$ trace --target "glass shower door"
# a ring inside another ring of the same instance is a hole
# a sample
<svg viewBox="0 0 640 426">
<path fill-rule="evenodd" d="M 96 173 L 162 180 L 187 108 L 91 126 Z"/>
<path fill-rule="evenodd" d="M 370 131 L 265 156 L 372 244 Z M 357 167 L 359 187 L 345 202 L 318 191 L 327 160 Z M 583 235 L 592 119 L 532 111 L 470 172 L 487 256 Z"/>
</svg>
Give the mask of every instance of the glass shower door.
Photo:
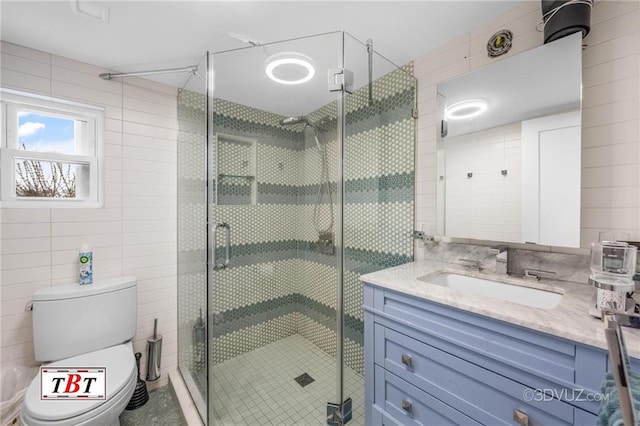
<svg viewBox="0 0 640 426">
<path fill-rule="evenodd" d="M 201 417 L 206 418 L 207 412 L 207 364 L 206 360 L 207 346 L 207 258 L 206 217 L 207 208 L 206 189 L 206 156 L 207 140 L 206 87 L 204 79 L 200 77 L 207 75 L 206 57 L 198 64 L 198 73 L 191 76 L 185 85 L 178 93 L 178 149 L 177 153 L 178 197 L 177 225 L 178 253 L 177 271 L 178 337 L 178 367 Z"/>
<path fill-rule="evenodd" d="M 352 70 L 354 78 L 352 89 L 344 98 L 343 209 L 344 252 L 343 257 L 344 332 L 343 347 L 344 394 L 352 398 L 354 407 L 352 424 L 364 424 L 364 337 L 363 286 L 360 280 L 361 275 L 413 261 L 414 193 L 414 167 L 416 82 L 410 64 L 400 68 L 374 51 L 371 47 L 345 33 L 345 68 Z"/>
<path fill-rule="evenodd" d="M 338 151 L 338 93 L 328 91 L 327 78 L 329 70 L 341 66 L 342 32 L 216 53 L 210 57 L 209 138 L 207 162 L 209 197 L 208 221 L 209 225 L 208 316 L 210 323 L 208 346 L 209 386 L 209 423 L 231 425 L 280 424 L 326 424 L 326 404 L 336 400 L 336 381 L 338 249 L 335 243 L 339 211 L 336 202 Z M 291 57 L 306 60 L 314 70 L 312 78 L 300 84 L 283 84 L 282 80 L 303 80 L 310 72 L 280 61 Z M 270 78 L 266 69 L 273 63 L 285 65 L 272 66 Z"/>
</svg>

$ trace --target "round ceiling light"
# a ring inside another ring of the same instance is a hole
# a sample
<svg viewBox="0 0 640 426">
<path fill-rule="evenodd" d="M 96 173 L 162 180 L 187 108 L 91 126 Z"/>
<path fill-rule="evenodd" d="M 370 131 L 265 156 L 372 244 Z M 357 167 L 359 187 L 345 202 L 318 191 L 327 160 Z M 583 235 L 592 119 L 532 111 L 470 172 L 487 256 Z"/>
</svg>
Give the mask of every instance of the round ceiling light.
<svg viewBox="0 0 640 426">
<path fill-rule="evenodd" d="M 479 99 L 473 100 L 467 100 L 456 103 L 446 108 L 446 118 L 455 120 L 458 119 L 466 119 L 475 117 L 483 113 L 487 110 L 487 102 L 483 100 Z"/>
<path fill-rule="evenodd" d="M 289 52 L 285 52 L 274 55 L 268 58 L 265 68 L 265 72 L 270 79 L 280 84 L 293 85 L 305 83 L 313 78 L 315 74 L 315 69 L 310 58 L 299 53 Z"/>
</svg>

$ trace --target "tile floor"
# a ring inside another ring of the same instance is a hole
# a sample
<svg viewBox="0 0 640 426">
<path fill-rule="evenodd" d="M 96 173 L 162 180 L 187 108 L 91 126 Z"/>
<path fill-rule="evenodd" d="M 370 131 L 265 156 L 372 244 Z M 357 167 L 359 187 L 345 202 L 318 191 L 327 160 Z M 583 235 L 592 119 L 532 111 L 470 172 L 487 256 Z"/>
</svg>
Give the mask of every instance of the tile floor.
<svg viewBox="0 0 640 426">
<path fill-rule="evenodd" d="M 169 385 L 153 391 L 149 393 L 149 401 L 143 406 L 135 410 L 125 410 L 120 416 L 120 426 L 187 426 L 182 414 L 177 400 L 174 395 L 170 385 Z"/>
<path fill-rule="evenodd" d="M 298 426 L 317 425 L 326 425 L 326 402 L 336 402 L 336 360 L 299 335 L 293 335 L 216 365 L 213 369 L 214 394 L 212 400 L 214 414 L 218 420 L 214 424 L 228 426 L 251 425 L 294 425 Z M 344 372 L 345 388 L 345 397 L 351 397 L 353 401 L 353 418 L 347 425 L 360 426 L 364 425 L 364 377 L 347 367 Z M 303 388 L 294 379 L 306 372 L 315 380 Z M 205 379 L 203 375 L 194 377 L 201 389 L 205 385 Z"/>
</svg>

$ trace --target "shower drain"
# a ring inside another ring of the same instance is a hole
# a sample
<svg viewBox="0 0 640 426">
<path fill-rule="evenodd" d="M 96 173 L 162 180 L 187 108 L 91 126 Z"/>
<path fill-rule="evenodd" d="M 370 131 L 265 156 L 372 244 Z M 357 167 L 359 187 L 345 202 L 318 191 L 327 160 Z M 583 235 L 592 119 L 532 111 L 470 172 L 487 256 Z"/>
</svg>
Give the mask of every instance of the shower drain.
<svg viewBox="0 0 640 426">
<path fill-rule="evenodd" d="M 305 373 L 303 373 L 303 374 L 293 379 L 301 386 L 304 387 L 309 384 L 313 382 L 314 382 L 314 380 L 309 374 Z"/>
</svg>

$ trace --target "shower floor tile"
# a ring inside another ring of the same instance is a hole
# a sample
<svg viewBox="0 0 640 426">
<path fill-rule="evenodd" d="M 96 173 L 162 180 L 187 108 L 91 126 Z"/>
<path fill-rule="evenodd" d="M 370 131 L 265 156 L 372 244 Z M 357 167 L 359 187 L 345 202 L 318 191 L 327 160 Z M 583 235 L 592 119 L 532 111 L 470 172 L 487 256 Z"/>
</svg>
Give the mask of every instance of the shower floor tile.
<svg viewBox="0 0 640 426">
<path fill-rule="evenodd" d="M 336 360 L 300 335 L 293 335 L 214 366 L 212 376 L 214 391 L 211 400 L 217 425 L 233 426 L 240 425 L 326 425 L 326 402 L 336 402 Z M 364 425 L 364 377 L 349 368 L 345 368 L 344 376 L 345 386 L 345 398 L 351 397 L 353 401 L 353 418 L 347 425 L 359 426 Z M 305 373 L 309 375 L 315 380 L 303 387 L 293 379 Z M 204 377 L 195 377 L 197 383 L 205 383 Z"/>
</svg>

